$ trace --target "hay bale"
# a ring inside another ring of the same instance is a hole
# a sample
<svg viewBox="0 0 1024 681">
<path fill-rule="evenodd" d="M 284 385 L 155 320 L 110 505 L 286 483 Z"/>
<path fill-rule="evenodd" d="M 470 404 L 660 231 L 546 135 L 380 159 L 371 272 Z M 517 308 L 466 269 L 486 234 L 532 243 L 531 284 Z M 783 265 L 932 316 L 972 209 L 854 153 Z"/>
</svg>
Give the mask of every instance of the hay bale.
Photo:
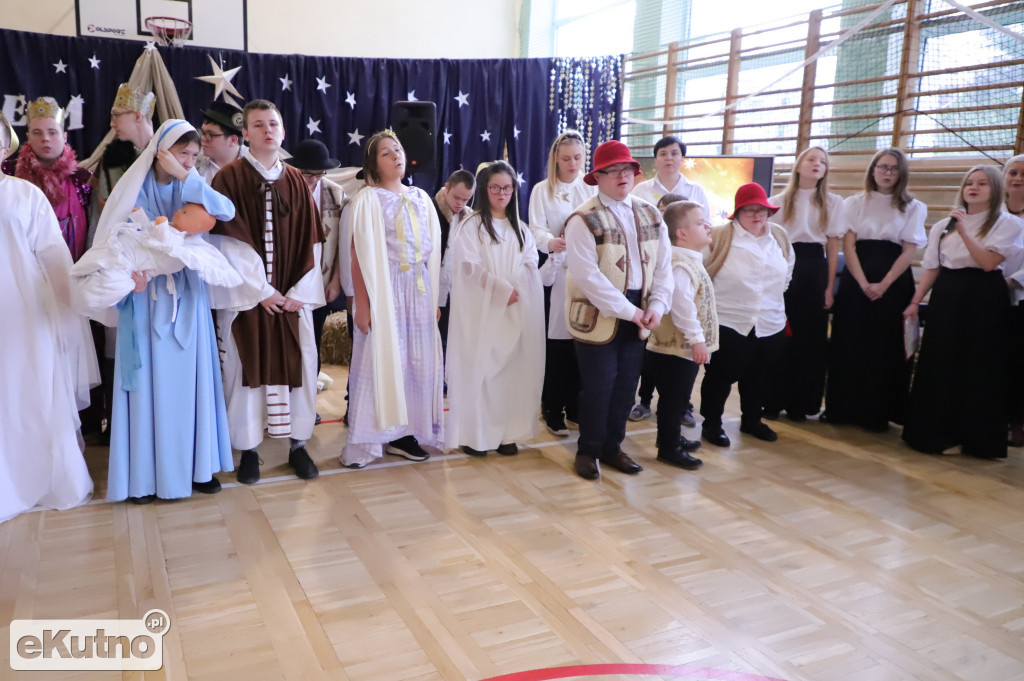
<svg viewBox="0 0 1024 681">
<path fill-rule="evenodd" d="M 343 365 L 349 365 L 351 360 L 352 344 L 348 331 L 346 312 L 335 312 L 328 316 L 324 326 L 321 345 L 321 361 L 328 364 Z"/>
</svg>

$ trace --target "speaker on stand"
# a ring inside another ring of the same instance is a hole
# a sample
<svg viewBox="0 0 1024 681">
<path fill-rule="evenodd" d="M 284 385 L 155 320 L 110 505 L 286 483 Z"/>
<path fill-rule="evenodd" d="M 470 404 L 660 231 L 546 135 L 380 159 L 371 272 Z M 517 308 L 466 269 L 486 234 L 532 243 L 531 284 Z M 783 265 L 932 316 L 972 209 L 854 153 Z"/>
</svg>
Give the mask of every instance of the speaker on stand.
<svg viewBox="0 0 1024 681">
<path fill-rule="evenodd" d="M 423 101 L 398 101 L 393 104 L 391 112 L 392 129 L 394 130 L 406 153 L 406 170 L 408 174 L 418 175 L 421 181 L 430 182 L 436 167 L 437 145 L 437 111 L 435 102 Z M 433 187 L 427 187 L 428 191 Z"/>
</svg>

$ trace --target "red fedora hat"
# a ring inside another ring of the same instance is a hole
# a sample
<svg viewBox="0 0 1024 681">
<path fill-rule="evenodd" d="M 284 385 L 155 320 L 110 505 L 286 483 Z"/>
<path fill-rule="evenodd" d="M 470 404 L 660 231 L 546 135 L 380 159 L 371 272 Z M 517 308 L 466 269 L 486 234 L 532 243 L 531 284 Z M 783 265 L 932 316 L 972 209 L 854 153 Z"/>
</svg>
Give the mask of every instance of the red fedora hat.
<svg viewBox="0 0 1024 681">
<path fill-rule="evenodd" d="M 769 210 L 769 217 L 775 214 L 781 207 L 769 203 L 766 193 L 762 186 L 756 183 L 749 183 L 743 185 L 737 189 L 735 196 L 734 209 L 733 213 L 729 217 L 730 220 L 734 219 L 737 212 L 744 206 L 755 205 L 763 206 Z"/>
<path fill-rule="evenodd" d="M 592 170 L 584 176 L 584 181 L 587 185 L 596 186 L 597 182 L 595 173 L 613 165 L 624 163 L 631 163 L 634 168 L 634 177 L 642 174 L 640 164 L 633 158 L 627 145 L 617 140 L 610 140 L 599 145 L 595 151 Z"/>
</svg>

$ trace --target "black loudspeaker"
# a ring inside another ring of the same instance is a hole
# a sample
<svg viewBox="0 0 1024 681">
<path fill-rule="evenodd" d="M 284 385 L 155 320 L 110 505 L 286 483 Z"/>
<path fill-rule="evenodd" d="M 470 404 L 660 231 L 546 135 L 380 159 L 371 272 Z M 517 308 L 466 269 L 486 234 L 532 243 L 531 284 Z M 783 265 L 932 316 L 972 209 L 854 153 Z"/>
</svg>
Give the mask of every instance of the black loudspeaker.
<svg viewBox="0 0 1024 681">
<path fill-rule="evenodd" d="M 400 101 L 394 103 L 391 112 L 392 127 L 405 150 L 407 158 L 407 173 L 434 173 L 437 141 L 437 116 L 435 103 L 427 101 Z"/>
</svg>

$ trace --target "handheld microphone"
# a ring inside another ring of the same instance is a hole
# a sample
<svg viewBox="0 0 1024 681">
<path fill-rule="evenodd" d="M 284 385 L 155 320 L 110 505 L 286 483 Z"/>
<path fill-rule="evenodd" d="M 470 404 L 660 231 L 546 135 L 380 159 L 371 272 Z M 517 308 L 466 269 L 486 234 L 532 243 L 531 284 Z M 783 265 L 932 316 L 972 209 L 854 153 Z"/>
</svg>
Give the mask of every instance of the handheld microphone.
<svg viewBox="0 0 1024 681">
<path fill-rule="evenodd" d="M 958 221 L 956 217 L 951 217 L 948 223 L 939 238 L 940 241 L 950 234 L 955 231 Z"/>
</svg>

